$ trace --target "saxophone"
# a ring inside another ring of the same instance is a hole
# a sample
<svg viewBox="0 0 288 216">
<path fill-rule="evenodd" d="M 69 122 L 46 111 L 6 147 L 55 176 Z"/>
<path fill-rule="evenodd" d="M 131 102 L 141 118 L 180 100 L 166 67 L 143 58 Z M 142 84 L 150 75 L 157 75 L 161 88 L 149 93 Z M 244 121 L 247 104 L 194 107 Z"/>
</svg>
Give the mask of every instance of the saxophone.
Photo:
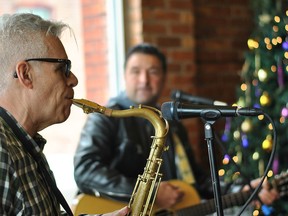
<svg viewBox="0 0 288 216">
<path fill-rule="evenodd" d="M 160 172 L 160 168 L 162 163 L 162 153 L 168 149 L 165 145 L 166 136 L 168 132 L 169 128 L 167 121 L 162 117 L 162 113 L 157 109 L 152 107 L 141 105 L 140 104 L 138 108 L 132 107 L 126 110 L 114 110 L 98 105 L 98 104 L 85 99 L 72 99 L 73 104 L 83 109 L 84 113 L 88 114 L 94 112 L 100 113 L 110 117 L 141 117 L 146 119 L 154 126 L 155 132 L 155 136 L 152 137 L 153 139 L 148 159 L 142 175 L 138 175 L 137 181 L 130 199 L 128 206 L 131 210 L 129 216 L 144 216 L 151 215 L 156 196 L 162 176 Z"/>
</svg>

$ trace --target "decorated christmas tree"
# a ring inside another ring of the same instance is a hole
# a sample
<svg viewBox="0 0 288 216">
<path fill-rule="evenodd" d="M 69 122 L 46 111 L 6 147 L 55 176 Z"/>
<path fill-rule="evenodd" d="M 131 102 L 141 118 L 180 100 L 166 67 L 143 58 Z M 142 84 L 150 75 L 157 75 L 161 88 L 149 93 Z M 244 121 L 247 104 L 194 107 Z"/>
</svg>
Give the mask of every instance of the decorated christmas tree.
<svg viewBox="0 0 288 216">
<path fill-rule="evenodd" d="M 223 134 L 222 139 L 227 151 L 223 159 L 221 168 L 219 174 L 228 182 L 234 182 L 239 179 L 253 179 L 263 176 L 265 170 L 273 148 L 275 137 L 272 132 L 276 129 L 277 137 L 276 153 L 272 164 L 267 175 L 272 179 L 280 173 L 286 172 L 288 167 L 288 33 L 288 5 L 286 0 L 252 0 L 252 4 L 254 15 L 255 28 L 247 42 L 248 47 L 241 75 L 242 82 L 237 91 L 238 100 L 234 103 L 242 107 L 251 107 L 260 108 L 265 113 L 271 117 L 275 125 L 274 129 L 265 116 L 261 115 L 257 117 L 243 117 L 227 119 L 225 130 Z M 282 199 L 274 205 L 274 215 L 281 215 L 288 203 L 286 199 Z"/>
</svg>

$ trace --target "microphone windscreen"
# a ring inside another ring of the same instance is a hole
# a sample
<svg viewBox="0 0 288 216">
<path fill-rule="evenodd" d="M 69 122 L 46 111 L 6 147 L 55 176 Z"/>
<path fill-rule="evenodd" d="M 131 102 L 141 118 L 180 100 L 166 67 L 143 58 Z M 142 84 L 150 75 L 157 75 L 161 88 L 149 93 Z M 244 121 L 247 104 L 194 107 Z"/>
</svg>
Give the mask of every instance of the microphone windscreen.
<svg viewBox="0 0 288 216">
<path fill-rule="evenodd" d="M 174 116 L 173 112 L 174 114 L 173 104 L 175 103 L 171 102 L 164 102 L 161 106 L 161 110 L 163 118 L 165 118 L 167 120 L 174 120 Z"/>
</svg>

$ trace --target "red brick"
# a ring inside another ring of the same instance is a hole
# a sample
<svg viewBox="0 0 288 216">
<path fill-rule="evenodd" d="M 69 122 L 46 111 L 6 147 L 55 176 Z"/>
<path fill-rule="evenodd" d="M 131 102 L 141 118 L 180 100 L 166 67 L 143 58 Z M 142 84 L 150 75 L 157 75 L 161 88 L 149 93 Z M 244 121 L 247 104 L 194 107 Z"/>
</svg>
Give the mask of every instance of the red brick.
<svg viewBox="0 0 288 216">
<path fill-rule="evenodd" d="M 171 32 L 172 32 L 178 35 L 181 34 L 184 36 L 186 36 L 186 35 L 191 33 L 193 29 L 193 27 L 194 26 L 185 24 L 181 24 L 177 23 L 179 24 L 174 24 L 170 25 Z"/>
<path fill-rule="evenodd" d="M 194 55 L 193 50 L 182 50 L 180 51 L 175 51 L 171 52 L 172 58 L 176 60 L 177 61 L 191 61 L 192 59 L 192 62 L 195 57 L 195 53 Z"/>
<path fill-rule="evenodd" d="M 174 11 L 166 11 L 162 9 L 155 9 L 151 11 L 151 9 L 143 9 L 142 13 L 143 19 L 147 21 L 148 20 L 152 20 L 158 22 L 162 22 L 177 21 L 177 20 L 179 21 L 181 16 L 178 12 Z"/>
<path fill-rule="evenodd" d="M 153 32 L 153 34 L 157 33 L 161 33 L 162 34 L 166 32 L 167 32 L 167 27 L 164 25 L 160 23 L 161 24 L 157 24 L 153 22 L 149 22 L 151 23 L 143 23 L 143 31 L 148 32 Z"/>
<path fill-rule="evenodd" d="M 157 43 L 155 43 L 159 46 L 168 47 L 180 47 L 181 43 L 180 39 L 181 40 L 179 37 L 158 37 L 157 39 Z"/>
<path fill-rule="evenodd" d="M 146 0 L 142 1 L 142 7 L 145 8 L 149 8 L 153 7 L 154 8 L 156 7 L 161 8 L 165 7 L 165 2 L 167 1 L 163 0 L 156 0 L 158 1 L 152 0 Z"/>
<path fill-rule="evenodd" d="M 167 1 L 169 2 L 169 6 L 172 8 L 177 9 L 187 9 L 192 8 L 192 1 L 190 0 L 169 0 L 171 1 Z"/>
</svg>

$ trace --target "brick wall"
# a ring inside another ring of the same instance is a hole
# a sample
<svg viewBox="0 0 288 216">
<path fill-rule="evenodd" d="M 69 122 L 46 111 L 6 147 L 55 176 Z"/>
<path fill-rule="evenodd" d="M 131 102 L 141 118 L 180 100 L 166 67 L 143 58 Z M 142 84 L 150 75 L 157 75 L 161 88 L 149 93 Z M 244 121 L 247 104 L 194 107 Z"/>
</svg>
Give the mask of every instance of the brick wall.
<svg viewBox="0 0 288 216">
<path fill-rule="evenodd" d="M 244 62 L 244 53 L 247 49 L 246 43 L 252 29 L 252 25 L 251 12 L 249 6 L 249 0 L 218 0 L 212 1 L 204 0 L 196 0 L 194 7 L 195 20 L 196 60 L 197 70 L 194 84 L 198 94 L 206 97 L 224 101 L 230 104 L 234 103 L 236 99 L 236 88 L 240 82 L 240 78 L 239 74 Z M 215 124 L 215 132 L 220 132 L 224 130 L 225 119 L 219 119 Z M 200 140 L 199 141 L 203 140 L 203 126 L 201 132 L 198 132 Z M 204 159 L 207 154 L 205 147 L 202 153 Z M 196 147 L 200 152 L 204 142 Z"/>
<path fill-rule="evenodd" d="M 109 96 L 108 63 L 108 56 L 107 54 L 108 44 L 106 32 L 107 21 L 106 20 L 107 16 L 106 9 L 106 0 L 82 0 L 83 26 L 84 55 L 85 62 L 86 84 L 86 95 L 87 99 L 95 101 L 100 104 L 104 104 Z"/>
<path fill-rule="evenodd" d="M 162 102 L 170 100 L 170 94 L 172 89 L 180 89 L 192 94 L 233 103 L 236 97 L 235 90 L 239 82 L 239 72 L 242 67 L 244 60 L 243 54 L 246 49 L 246 43 L 252 27 L 251 13 L 249 9 L 249 0 L 216 0 L 212 1 L 204 0 L 125 0 L 125 26 L 126 48 L 143 41 L 153 43 L 160 47 L 166 55 L 168 60 L 168 78 L 163 95 Z M 84 25 L 89 30 L 84 30 L 86 35 L 84 41 L 91 44 L 86 46 L 95 54 L 86 52 L 87 76 L 90 83 L 87 83 L 87 97 L 99 99 L 98 94 L 107 96 L 107 76 L 98 68 L 107 66 L 105 56 L 107 46 L 100 29 L 105 27 L 105 13 L 104 8 L 92 11 L 92 2 L 100 5 L 104 4 L 104 0 L 83 0 Z M 203 123 L 200 119 L 189 119 L 183 121 L 189 131 L 189 137 L 198 156 L 197 160 L 207 162 L 207 152 L 203 134 L 204 130 Z M 225 122 L 220 120 L 215 123 L 216 132 L 222 129 Z M 84 22 L 94 22 L 88 25 Z M 96 53 L 95 46 L 97 47 L 97 51 L 102 53 Z M 96 89 L 95 83 L 99 83 Z M 96 28 L 97 24 L 101 28 Z"/>
</svg>

